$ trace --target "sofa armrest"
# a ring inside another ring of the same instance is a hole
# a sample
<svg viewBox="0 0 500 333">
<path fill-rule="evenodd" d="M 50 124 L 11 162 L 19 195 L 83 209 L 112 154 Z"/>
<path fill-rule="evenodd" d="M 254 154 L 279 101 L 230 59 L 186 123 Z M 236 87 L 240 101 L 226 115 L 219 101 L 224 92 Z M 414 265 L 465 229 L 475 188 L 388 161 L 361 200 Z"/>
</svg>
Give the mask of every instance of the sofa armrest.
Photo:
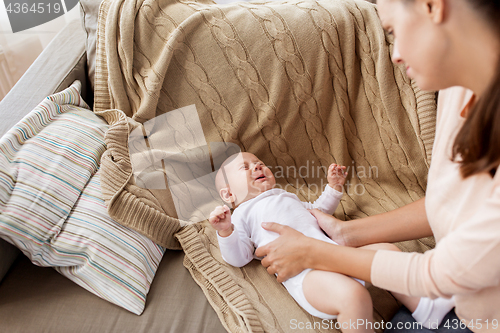
<svg viewBox="0 0 500 333">
<path fill-rule="evenodd" d="M 0 137 L 4 134 L 20 120 L 46 97 L 67 87 L 76 79 L 82 80 L 82 89 L 87 88 L 85 40 L 86 36 L 79 20 L 73 20 L 60 32 L 54 38 L 0 103 Z M 84 94 L 85 90 L 81 92 Z"/>
<path fill-rule="evenodd" d="M 87 75 L 85 46 L 86 36 L 79 19 L 71 22 L 58 34 L 54 38 L 0 103 L 0 137 L 2 136 L 46 97 L 68 87 L 76 78 L 82 82 L 82 97 L 91 105 L 93 99 L 84 96 L 85 92 L 91 97 Z M 0 282 L 20 252 L 17 248 L 0 238 Z"/>
</svg>

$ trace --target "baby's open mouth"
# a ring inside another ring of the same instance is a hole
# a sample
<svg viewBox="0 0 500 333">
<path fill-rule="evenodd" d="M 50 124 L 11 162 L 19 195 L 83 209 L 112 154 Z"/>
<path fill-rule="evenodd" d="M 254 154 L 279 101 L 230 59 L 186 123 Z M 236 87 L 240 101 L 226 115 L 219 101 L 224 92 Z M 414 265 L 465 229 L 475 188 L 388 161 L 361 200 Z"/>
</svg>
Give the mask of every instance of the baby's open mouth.
<svg viewBox="0 0 500 333">
<path fill-rule="evenodd" d="M 257 176 L 256 180 L 262 180 L 262 181 L 266 179 L 265 175 L 262 175 L 258 177 Z"/>
</svg>

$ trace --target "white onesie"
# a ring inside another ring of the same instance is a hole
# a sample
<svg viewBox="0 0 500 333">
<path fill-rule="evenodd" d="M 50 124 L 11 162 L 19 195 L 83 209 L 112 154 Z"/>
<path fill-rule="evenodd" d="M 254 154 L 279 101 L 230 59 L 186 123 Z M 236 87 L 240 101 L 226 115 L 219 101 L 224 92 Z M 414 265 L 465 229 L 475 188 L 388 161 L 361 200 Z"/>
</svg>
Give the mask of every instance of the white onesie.
<svg viewBox="0 0 500 333">
<path fill-rule="evenodd" d="M 276 239 L 279 235 L 273 232 L 262 229 L 261 222 L 275 222 L 289 226 L 309 237 L 335 244 L 337 244 L 323 233 L 316 219 L 308 210 L 316 208 L 328 214 L 333 214 L 340 201 L 342 194 L 326 184 L 323 194 L 313 203 L 301 201 L 296 195 L 280 189 L 271 189 L 239 205 L 233 212 L 231 219 L 234 226 L 234 231 L 229 237 L 217 237 L 223 259 L 232 266 L 241 267 L 247 264 L 253 259 L 262 259 L 254 256 L 255 249 Z M 296 276 L 282 283 L 299 305 L 312 315 L 324 319 L 334 319 L 337 317 L 319 311 L 310 305 L 305 298 L 302 288 L 303 279 L 310 269 L 306 269 Z"/>
</svg>

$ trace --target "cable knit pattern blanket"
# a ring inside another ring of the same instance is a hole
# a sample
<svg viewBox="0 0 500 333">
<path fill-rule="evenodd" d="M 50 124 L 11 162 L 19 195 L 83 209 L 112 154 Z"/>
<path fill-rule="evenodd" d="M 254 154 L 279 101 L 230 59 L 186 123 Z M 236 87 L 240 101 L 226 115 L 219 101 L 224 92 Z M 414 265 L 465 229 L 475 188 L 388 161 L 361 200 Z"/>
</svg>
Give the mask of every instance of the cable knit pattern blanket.
<svg viewBox="0 0 500 333">
<path fill-rule="evenodd" d="M 138 129 L 148 138 L 147 121 L 182 107 L 195 105 L 206 142 L 229 142 L 257 155 L 274 170 L 279 185 L 296 194 L 303 200 L 314 201 L 326 179 L 322 167 L 334 162 L 349 166 L 349 178 L 343 198 L 335 216 L 348 220 L 391 210 L 423 197 L 435 130 L 435 93 L 420 91 L 406 76 L 404 68 L 392 64 L 390 60 L 391 39 L 382 30 L 374 5 L 361 0 L 335 0 L 239 3 L 224 5 L 202 2 L 171 0 L 104 0 L 101 6 L 98 31 L 94 110 L 108 121 L 110 128 L 106 135 L 107 150 L 101 161 L 101 187 L 111 216 L 121 223 L 142 233 L 165 247 L 185 250 L 185 264 L 212 304 L 226 328 L 232 332 L 286 332 L 295 330 L 324 332 L 336 330 L 302 311 L 281 285 L 256 260 L 241 269 L 228 266 L 221 258 L 215 234 L 206 221 L 195 222 L 179 219 L 172 193 L 166 188 L 145 188 L 135 179 L 129 149 L 129 133 Z M 389 320 L 397 307 L 395 300 L 386 292 L 371 287 L 376 320 Z M 173 139 L 167 143 L 177 151 L 193 148 L 201 143 L 180 133 L 174 125 L 155 128 Z M 432 238 L 398 244 L 404 251 L 423 251 L 434 245 Z"/>
</svg>

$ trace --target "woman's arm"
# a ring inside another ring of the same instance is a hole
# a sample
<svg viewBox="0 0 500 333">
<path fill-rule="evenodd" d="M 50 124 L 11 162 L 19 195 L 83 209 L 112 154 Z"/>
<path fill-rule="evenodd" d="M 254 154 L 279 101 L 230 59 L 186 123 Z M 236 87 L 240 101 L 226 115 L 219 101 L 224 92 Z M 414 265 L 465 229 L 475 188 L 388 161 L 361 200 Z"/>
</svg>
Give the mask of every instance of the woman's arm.
<svg viewBox="0 0 500 333">
<path fill-rule="evenodd" d="M 259 257 L 266 257 L 261 261 L 270 274 L 278 273 L 278 281 L 282 282 L 308 268 L 338 272 L 361 279 L 365 281 L 370 281 L 371 267 L 375 251 L 335 245 L 310 238 L 291 228 L 273 223 L 262 223 L 264 229 L 279 233 L 280 237 L 274 241 L 256 250 L 255 255 Z M 340 221 L 315 209 L 310 212 L 318 219 L 319 224 L 330 236 L 333 240 L 340 244 L 355 247 L 376 243 L 395 242 L 432 236 L 432 232 L 426 216 L 424 198 L 393 211 L 347 222 Z M 332 230 L 325 230 L 329 226 L 333 226 Z"/>
<path fill-rule="evenodd" d="M 425 197 L 412 203 L 392 211 L 375 215 L 360 219 L 349 221 L 341 221 L 317 211 L 311 211 L 318 221 L 323 230 L 335 241 L 340 244 L 353 247 L 357 247 L 370 244 L 387 242 L 390 243 L 432 236 L 432 232 L 427 219 L 425 208 Z"/>
<path fill-rule="evenodd" d="M 271 222 L 262 224 L 264 229 L 278 233 L 280 237 L 274 241 L 264 246 L 258 248 L 255 253 L 257 257 L 265 257 L 261 262 L 270 274 L 278 274 L 277 278 L 278 282 L 282 282 L 296 275 L 306 268 L 311 268 L 320 270 L 337 272 L 367 281 L 371 281 L 371 265 L 376 251 L 363 249 L 340 246 L 310 238 L 295 230 L 287 226 Z"/>
</svg>

